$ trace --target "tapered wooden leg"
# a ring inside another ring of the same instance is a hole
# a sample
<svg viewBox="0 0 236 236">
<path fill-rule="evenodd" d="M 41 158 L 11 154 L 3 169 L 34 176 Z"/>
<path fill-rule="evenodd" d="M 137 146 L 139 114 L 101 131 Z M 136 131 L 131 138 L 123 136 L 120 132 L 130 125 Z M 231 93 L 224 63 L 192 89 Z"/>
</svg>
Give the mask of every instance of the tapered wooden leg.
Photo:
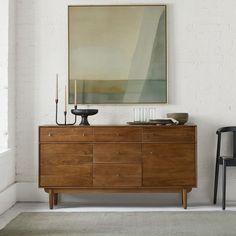
<svg viewBox="0 0 236 236">
<path fill-rule="evenodd" d="M 50 189 L 49 192 L 49 208 L 52 209 L 53 209 L 54 203 L 54 196 L 53 189 Z"/>
<path fill-rule="evenodd" d="M 54 205 L 57 205 L 58 203 L 58 193 L 54 193 Z"/>
<path fill-rule="evenodd" d="M 184 209 L 187 209 L 187 191 L 188 190 L 184 189 L 182 191 L 182 204 Z"/>
</svg>

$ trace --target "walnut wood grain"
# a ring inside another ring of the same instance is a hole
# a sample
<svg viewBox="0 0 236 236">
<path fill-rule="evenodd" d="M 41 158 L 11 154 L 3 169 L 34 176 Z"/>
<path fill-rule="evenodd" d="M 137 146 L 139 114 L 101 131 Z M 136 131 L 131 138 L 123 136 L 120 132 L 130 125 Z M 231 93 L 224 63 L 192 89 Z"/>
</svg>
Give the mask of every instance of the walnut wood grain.
<svg viewBox="0 0 236 236">
<path fill-rule="evenodd" d="M 142 128 L 130 127 L 105 127 L 98 128 L 100 127 L 95 127 L 94 130 L 94 141 L 99 142 L 136 142 L 141 141 Z"/>
<path fill-rule="evenodd" d="M 59 165 L 55 166 L 51 165 L 41 165 L 40 182 L 40 186 L 47 187 L 66 186 L 70 187 L 77 186 L 92 186 L 92 165 L 90 164 L 85 164 L 81 165 Z"/>
<path fill-rule="evenodd" d="M 53 175 L 41 175 L 40 179 L 40 187 L 47 187 L 45 188 L 52 187 L 75 187 L 79 186 L 84 187 L 92 187 L 92 175 L 88 176 L 84 175 L 85 176 L 78 176 L 78 174 L 76 175 L 57 175 L 59 176 Z"/>
<path fill-rule="evenodd" d="M 53 209 L 54 203 L 54 191 L 55 190 L 51 189 L 49 191 L 49 208 L 52 209 Z"/>
<path fill-rule="evenodd" d="M 172 126 L 106 126 L 91 126 L 87 127 L 75 126 L 40 126 L 39 131 L 39 186 L 44 188 L 49 194 L 49 202 L 50 208 L 57 204 L 58 193 L 69 192 L 145 192 L 149 193 L 160 192 L 182 192 L 182 206 L 187 209 L 187 193 L 197 186 L 197 139 L 196 126 L 192 125 Z"/>
<path fill-rule="evenodd" d="M 187 191 L 188 190 L 184 189 L 182 191 L 182 204 L 184 209 L 187 209 Z"/>
<path fill-rule="evenodd" d="M 73 127 L 66 127 L 64 128 L 54 127 L 52 128 L 40 128 L 40 135 L 39 133 L 40 138 L 40 142 L 79 142 L 89 142 L 93 141 L 93 128 L 87 127 L 89 128 Z"/>
<path fill-rule="evenodd" d="M 53 189 L 54 193 L 102 193 L 106 192 L 107 193 L 182 193 L 183 187 L 174 188 L 172 187 L 159 188 L 155 187 L 139 187 L 126 186 L 122 187 L 94 187 L 90 188 L 86 187 L 72 187 L 74 188 L 68 187 L 49 187 Z M 187 192 L 191 192 L 192 188 L 191 187 L 187 188 L 186 187 Z M 44 188 L 45 192 L 49 192 L 48 188 Z"/>
<path fill-rule="evenodd" d="M 94 164 L 93 167 L 93 186 L 97 187 L 100 186 L 105 186 L 114 187 L 121 186 L 119 187 L 126 186 L 141 186 L 141 164 Z"/>
<path fill-rule="evenodd" d="M 147 142 L 166 143 L 193 143 L 196 141 L 195 138 L 195 127 L 191 126 L 180 126 L 182 127 L 176 126 L 167 126 L 161 127 L 163 126 L 159 126 L 157 127 L 144 127 L 143 130 L 143 134 L 142 138 L 143 142 Z"/>
<path fill-rule="evenodd" d="M 143 186 L 154 186 L 158 187 L 171 186 L 196 186 L 196 177 L 195 154 L 195 144 L 155 144 L 143 144 Z"/>
<path fill-rule="evenodd" d="M 141 142 L 140 144 L 136 143 L 137 144 L 131 143 L 99 143 L 100 144 L 96 143 L 93 148 L 93 158 L 94 163 L 141 163 L 141 158 L 142 150 Z"/>
<path fill-rule="evenodd" d="M 93 161 L 93 145 L 91 144 L 81 144 L 77 143 L 75 144 L 65 143 L 67 144 L 61 143 L 42 143 L 44 144 L 40 144 L 40 164 L 45 165 L 51 165 L 55 166 L 58 165 L 75 165 L 87 163 L 92 163 Z"/>
</svg>

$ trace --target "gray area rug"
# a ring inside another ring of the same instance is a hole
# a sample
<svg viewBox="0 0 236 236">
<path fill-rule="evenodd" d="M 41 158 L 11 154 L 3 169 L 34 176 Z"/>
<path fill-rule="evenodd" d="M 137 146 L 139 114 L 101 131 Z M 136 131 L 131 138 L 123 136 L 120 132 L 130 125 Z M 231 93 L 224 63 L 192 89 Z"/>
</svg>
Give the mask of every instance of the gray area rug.
<svg viewBox="0 0 236 236">
<path fill-rule="evenodd" d="M 82 235 L 91 236 L 96 235 L 109 236 L 113 235 L 144 236 L 190 236 L 194 235 L 201 236 L 236 236 L 236 212 L 229 212 L 224 212 L 144 212 L 122 213 L 121 212 L 97 213 L 22 213 L 9 223 L 4 229 L 0 231 L 1 236 L 42 236 L 60 236 L 69 235 L 67 236 Z"/>
</svg>

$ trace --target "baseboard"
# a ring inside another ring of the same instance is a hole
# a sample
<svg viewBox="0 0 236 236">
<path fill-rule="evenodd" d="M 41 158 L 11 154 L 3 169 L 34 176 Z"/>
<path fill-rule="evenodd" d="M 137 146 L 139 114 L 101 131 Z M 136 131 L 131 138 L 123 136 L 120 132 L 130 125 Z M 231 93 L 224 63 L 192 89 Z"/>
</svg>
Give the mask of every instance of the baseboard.
<svg viewBox="0 0 236 236">
<path fill-rule="evenodd" d="M 17 202 L 47 202 L 48 200 L 48 194 L 41 188 L 39 188 L 37 183 L 29 182 L 19 182 L 17 183 L 16 184 L 16 198 Z"/>
<path fill-rule="evenodd" d="M 11 185 L 5 189 L 0 193 L 0 214 L 4 213 L 7 210 L 11 207 L 16 203 L 16 185 L 15 183 Z"/>
</svg>

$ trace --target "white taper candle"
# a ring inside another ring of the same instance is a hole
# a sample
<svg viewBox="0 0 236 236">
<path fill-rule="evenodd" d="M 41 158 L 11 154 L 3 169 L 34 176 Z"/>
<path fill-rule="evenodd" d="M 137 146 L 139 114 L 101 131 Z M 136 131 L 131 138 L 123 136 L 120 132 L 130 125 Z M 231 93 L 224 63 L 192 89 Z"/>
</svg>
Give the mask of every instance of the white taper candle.
<svg viewBox="0 0 236 236">
<path fill-rule="evenodd" d="M 66 85 L 65 88 L 65 112 L 67 112 L 67 94 Z"/>
<path fill-rule="evenodd" d="M 58 74 L 56 74 L 56 98 L 54 99 L 58 100 Z"/>
<path fill-rule="evenodd" d="M 74 97 L 74 103 L 76 107 L 77 105 L 77 81 L 76 79 L 74 84 L 75 88 L 75 92 Z"/>
</svg>

